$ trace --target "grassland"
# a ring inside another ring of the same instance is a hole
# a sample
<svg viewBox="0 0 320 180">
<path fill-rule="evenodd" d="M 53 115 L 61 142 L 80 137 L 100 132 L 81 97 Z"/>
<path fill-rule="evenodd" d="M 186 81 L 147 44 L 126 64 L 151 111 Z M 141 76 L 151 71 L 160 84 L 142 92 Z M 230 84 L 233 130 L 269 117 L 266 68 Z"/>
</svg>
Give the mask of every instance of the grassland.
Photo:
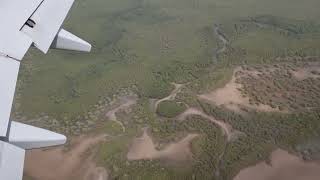
<svg viewBox="0 0 320 180">
<path fill-rule="evenodd" d="M 91 132 L 111 134 L 112 140 L 102 144 L 95 156 L 98 163 L 110 171 L 110 179 L 231 179 L 243 168 L 265 159 L 273 149 L 280 147 L 298 154 L 305 141 L 314 139 L 319 136 L 320 125 L 319 118 L 319 84 L 318 71 L 311 70 L 307 79 L 301 80 L 294 77 L 295 72 L 305 68 L 305 63 L 317 63 L 320 55 L 320 14 L 318 10 L 320 2 L 316 0 L 229 0 L 111 0 L 107 1 L 91 0 L 77 0 L 65 25 L 67 29 L 86 39 L 94 45 L 93 52 L 89 54 L 53 50 L 46 56 L 33 49 L 22 63 L 13 115 L 13 117 L 21 121 L 65 133 L 70 136 Z M 191 143 L 195 160 L 187 166 L 171 166 L 159 160 L 150 160 L 130 161 L 125 158 L 133 138 L 139 136 L 145 127 L 149 128 L 157 148 L 161 149 L 171 142 L 176 142 L 189 133 L 195 133 L 201 135 Z M 233 70 L 239 66 L 246 67 L 253 71 L 262 71 L 262 75 L 239 78 L 239 82 L 245 85 L 241 92 L 252 99 L 251 103 L 260 103 L 285 109 L 291 113 L 261 112 L 246 107 L 243 114 L 199 100 L 198 95 L 223 87 L 231 79 Z M 172 83 L 185 84 L 174 100 L 198 109 L 207 115 L 226 122 L 243 134 L 232 141 L 228 142 L 218 126 L 198 116 L 191 116 L 185 121 L 179 121 L 175 116 L 182 112 L 185 108 L 172 109 L 172 103 L 160 103 L 159 108 L 170 114 L 170 118 L 158 117 L 150 101 L 166 98 L 174 89 Z M 116 113 L 117 119 L 125 128 L 124 132 L 117 123 L 109 120 L 105 113 L 121 104 L 121 98 L 133 95 L 137 96 L 137 101 L 128 111 L 122 110 Z M 288 93 L 286 97 L 280 98 L 269 92 Z M 278 70 L 271 73 L 272 67 Z"/>
</svg>

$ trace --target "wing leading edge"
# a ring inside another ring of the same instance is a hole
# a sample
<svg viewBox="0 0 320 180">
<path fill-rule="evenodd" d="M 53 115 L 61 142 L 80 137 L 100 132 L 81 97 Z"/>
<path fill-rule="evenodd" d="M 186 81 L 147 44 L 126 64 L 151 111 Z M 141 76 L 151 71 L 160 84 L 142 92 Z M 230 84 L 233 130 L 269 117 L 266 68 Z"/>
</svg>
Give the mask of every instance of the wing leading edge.
<svg viewBox="0 0 320 180">
<path fill-rule="evenodd" d="M 0 137 L 5 137 L 7 134 L 7 130 L 9 125 L 9 121 L 14 94 L 18 75 L 20 64 L 20 62 L 4 56 L 0 56 L 0 100 Z"/>
<path fill-rule="evenodd" d="M 13 180 L 22 180 L 25 149 L 29 149 L 60 145 L 66 143 L 66 137 L 62 135 L 46 130 L 16 122 L 10 120 L 10 116 L 14 95 L 20 64 L 20 62 L 32 44 L 46 54 L 49 48 L 54 48 L 89 52 L 92 49 L 90 44 L 74 35 L 62 29 L 61 26 L 69 11 L 72 5 L 74 0 L 0 0 L 0 19 L 1 23 L 0 34 L 0 179 Z"/>
</svg>

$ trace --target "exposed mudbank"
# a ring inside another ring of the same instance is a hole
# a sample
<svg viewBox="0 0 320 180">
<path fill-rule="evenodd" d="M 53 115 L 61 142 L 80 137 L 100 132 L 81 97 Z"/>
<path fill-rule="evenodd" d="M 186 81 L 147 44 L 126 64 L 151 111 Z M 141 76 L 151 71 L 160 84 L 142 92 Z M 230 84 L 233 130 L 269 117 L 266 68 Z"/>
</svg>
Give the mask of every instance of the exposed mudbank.
<svg viewBox="0 0 320 180">
<path fill-rule="evenodd" d="M 192 157 L 193 155 L 190 149 L 190 144 L 193 139 L 199 135 L 195 134 L 190 134 L 181 140 L 177 142 L 171 143 L 161 150 L 157 150 L 155 145 L 152 139 L 147 132 L 147 129 L 144 129 L 143 135 L 140 137 L 134 139 L 131 145 L 127 154 L 127 159 L 132 161 L 135 160 L 153 160 L 157 159 L 166 161 L 168 163 L 176 163 L 188 161 L 193 159 Z"/>
<path fill-rule="evenodd" d="M 278 149 L 272 153 L 270 158 L 271 162 L 270 163 L 262 162 L 254 166 L 241 170 L 237 176 L 232 180 L 318 180 L 320 176 L 320 164 L 313 162 L 308 162 L 304 161 L 300 158 L 290 154 L 288 152 Z"/>
<path fill-rule="evenodd" d="M 26 174 L 36 180 L 68 180 L 72 179 L 85 180 L 108 180 L 108 171 L 102 167 L 98 167 L 94 160 L 94 156 L 95 146 L 101 142 L 105 141 L 107 137 L 106 135 L 100 135 L 98 136 L 82 136 L 72 140 L 70 148 L 67 150 L 63 147 L 59 147 L 46 150 L 42 150 L 40 149 L 28 151 L 26 155 L 25 166 L 25 174 Z"/>
<path fill-rule="evenodd" d="M 315 64 L 315 66 L 300 68 L 299 67 L 296 71 L 292 71 L 293 75 L 296 79 L 301 81 L 306 79 L 309 78 L 320 78 L 320 68 L 319 64 L 317 67 Z"/>
<path fill-rule="evenodd" d="M 236 82 L 237 76 L 235 75 L 243 69 L 237 67 L 234 71 L 232 78 L 224 87 L 215 90 L 209 93 L 200 95 L 199 96 L 200 99 L 208 101 L 220 106 L 222 105 L 229 109 L 238 112 L 242 111 L 241 110 L 241 106 L 244 106 L 258 111 L 267 112 L 280 112 L 280 110 L 276 108 L 273 108 L 267 105 L 263 104 L 256 105 L 254 104 L 250 104 L 249 97 L 246 97 L 242 95 L 240 89 L 244 88 L 243 87 L 242 84 Z M 249 73 L 253 73 L 255 72 L 251 72 Z"/>
</svg>

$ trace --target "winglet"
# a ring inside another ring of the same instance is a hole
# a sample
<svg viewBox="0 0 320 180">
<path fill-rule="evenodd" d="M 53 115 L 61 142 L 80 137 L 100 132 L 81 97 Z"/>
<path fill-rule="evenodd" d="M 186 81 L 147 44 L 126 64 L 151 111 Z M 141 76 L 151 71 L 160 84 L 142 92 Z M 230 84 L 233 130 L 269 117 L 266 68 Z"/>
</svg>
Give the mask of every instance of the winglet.
<svg viewBox="0 0 320 180">
<path fill-rule="evenodd" d="M 83 40 L 69 32 L 63 29 L 61 29 L 56 36 L 51 46 L 51 48 L 62 49 L 68 50 L 72 50 L 86 52 L 90 52 L 91 50 L 91 45 L 87 42 Z"/>
<path fill-rule="evenodd" d="M 24 124 L 13 121 L 12 121 L 10 126 L 9 143 L 17 146 L 24 149 L 28 149 L 41 148 L 45 147 L 61 145 L 65 143 L 67 138 L 63 135 L 59 134 L 43 129 Z"/>
</svg>

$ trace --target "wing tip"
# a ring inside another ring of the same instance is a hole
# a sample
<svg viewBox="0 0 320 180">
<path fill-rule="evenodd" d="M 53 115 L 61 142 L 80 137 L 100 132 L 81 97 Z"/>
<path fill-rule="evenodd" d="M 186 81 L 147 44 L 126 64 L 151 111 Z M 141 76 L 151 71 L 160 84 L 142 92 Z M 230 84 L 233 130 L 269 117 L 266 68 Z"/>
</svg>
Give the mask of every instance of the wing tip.
<svg viewBox="0 0 320 180">
<path fill-rule="evenodd" d="M 47 147 L 62 145 L 66 143 L 67 139 L 67 137 L 61 134 L 56 133 L 51 131 L 39 128 L 24 124 L 18 122 L 12 121 L 10 131 L 9 138 L 9 142 L 21 148 L 26 149 L 31 149 Z"/>
<path fill-rule="evenodd" d="M 61 29 L 58 33 L 54 41 L 51 46 L 52 48 L 61 49 L 78 51 L 85 52 L 90 52 L 92 48 L 91 44 L 78 37 L 71 33 L 63 29 Z"/>
</svg>

